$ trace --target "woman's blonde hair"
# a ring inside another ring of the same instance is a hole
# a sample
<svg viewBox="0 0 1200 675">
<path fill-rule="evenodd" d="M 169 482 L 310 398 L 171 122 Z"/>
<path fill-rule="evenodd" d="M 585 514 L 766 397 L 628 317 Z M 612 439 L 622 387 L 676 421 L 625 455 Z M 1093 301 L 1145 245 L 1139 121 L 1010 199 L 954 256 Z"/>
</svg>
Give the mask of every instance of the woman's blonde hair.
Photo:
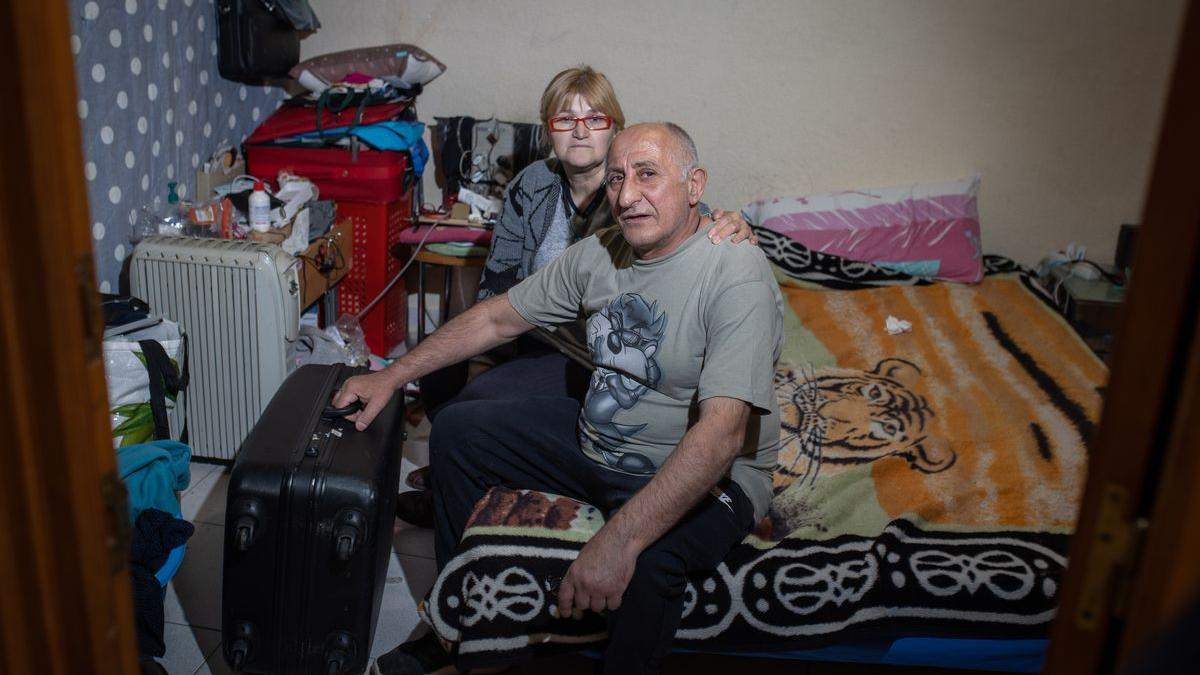
<svg viewBox="0 0 1200 675">
<path fill-rule="evenodd" d="M 540 104 L 540 118 L 544 127 L 542 137 L 543 149 L 548 151 L 550 147 L 548 121 L 553 115 L 558 112 L 576 95 L 582 96 L 596 111 L 612 117 L 614 132 L 620 132 L 625 127 L 625 118 L 613 88 L 607 77 L 586 65 L 580 65 L 560 72 L 553 77 L 543 93 Z"/>
</svg>

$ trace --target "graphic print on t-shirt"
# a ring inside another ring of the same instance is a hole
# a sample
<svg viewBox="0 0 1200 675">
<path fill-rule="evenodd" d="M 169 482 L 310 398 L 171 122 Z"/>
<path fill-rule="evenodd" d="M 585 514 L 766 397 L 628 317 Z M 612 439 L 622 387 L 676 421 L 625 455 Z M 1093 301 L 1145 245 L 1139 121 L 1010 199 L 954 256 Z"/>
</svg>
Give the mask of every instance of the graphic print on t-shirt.
<svg viewBox="0 0 1200 675">
<path fill-rule="evenodd" d="M 666 330 L 667 316 L 665 312 L 659 312 L 657 302 L 648 303 L 639 293 L 623 293 L 589 318 L 587 324 L 588 343 L 595 369 L 590 382 L 583 413 L 596 432 L 615 444 L 605 448 L 601 442 L 595 449 L 610 467 L 624 472 L 643 475 L 655 473 L 656 468 L 652 461 L 640 453 L 620 450 L 616 447 L 642 430 L 646 424 L 630 425 L 613 422 L 619 411 L 632 409 L 647 390 L 658 385 L 662 378 L 662 371 L 654 357 Z"/>
</svg>

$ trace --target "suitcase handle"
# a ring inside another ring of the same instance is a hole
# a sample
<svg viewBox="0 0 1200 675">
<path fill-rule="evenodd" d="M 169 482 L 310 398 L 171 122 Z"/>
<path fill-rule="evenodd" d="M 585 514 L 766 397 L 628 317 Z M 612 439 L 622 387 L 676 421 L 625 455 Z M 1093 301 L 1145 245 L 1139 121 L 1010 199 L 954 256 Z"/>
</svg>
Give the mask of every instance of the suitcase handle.
<svg viewBox="0 0 1200 675">
<path fill-rule="evenodd" d="M 331 405 L 326 407 L 322 412 L 321 416 L 326 419 L 332 419 L 361 411 L 364 407 L 363 402 L 357 399 L 350 404 L 339 408 L 335 408 Z"/>
</svg>

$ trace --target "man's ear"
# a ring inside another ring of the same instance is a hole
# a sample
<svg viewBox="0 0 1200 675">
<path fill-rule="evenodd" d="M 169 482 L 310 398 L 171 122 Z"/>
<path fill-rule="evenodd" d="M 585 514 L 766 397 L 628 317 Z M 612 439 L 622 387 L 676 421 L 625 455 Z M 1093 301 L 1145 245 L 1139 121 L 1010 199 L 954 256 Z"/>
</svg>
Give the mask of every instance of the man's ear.
<svg viewBox="0 0 1200 675">
<path fill-rule="evenodd" d="M 700 167 L 691 170 L 685 182 L 687 186 L 689 201 L 689 206 L 695 207 L 701 200 L 702 195 L 705 190 L 707 179 L 707 173 L 705 169 Z"/>
</svg>

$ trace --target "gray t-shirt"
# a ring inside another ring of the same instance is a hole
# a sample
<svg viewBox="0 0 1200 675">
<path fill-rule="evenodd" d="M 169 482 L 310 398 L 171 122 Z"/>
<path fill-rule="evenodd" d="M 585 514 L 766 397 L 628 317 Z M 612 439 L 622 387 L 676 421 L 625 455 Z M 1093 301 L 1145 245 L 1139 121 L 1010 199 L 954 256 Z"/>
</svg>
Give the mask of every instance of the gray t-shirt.
<svg viewBox="0 0 1200 675">
<path fill-rule="evenodd" d="M 782 347 L 782 298 L 762 251 L 752 245 L 708 242 L 707 225 L 668 255 L 648 261 L 636 260 L 617 227 L 606 229 L 569 247 L 561 256 L 511 289 L 507 295 L 513 308 L 530 323 L 544 327 L 587 316 L 587 341 L 595 369 L 579 421 L 581 450 L 590 458 L 614 470 L 643 475 L 655 473 L 698 417 L 698 402 L 711 397 L 730 397 L 750 403 L 753 409 L 744 449 L 731 468 L 731 477 L 753 502 L 756 519 L 765 515 L 771 495 L 771 476 L 779 446 L 779 415 L 773 389 L 774 366 Z"/>
</svg>

